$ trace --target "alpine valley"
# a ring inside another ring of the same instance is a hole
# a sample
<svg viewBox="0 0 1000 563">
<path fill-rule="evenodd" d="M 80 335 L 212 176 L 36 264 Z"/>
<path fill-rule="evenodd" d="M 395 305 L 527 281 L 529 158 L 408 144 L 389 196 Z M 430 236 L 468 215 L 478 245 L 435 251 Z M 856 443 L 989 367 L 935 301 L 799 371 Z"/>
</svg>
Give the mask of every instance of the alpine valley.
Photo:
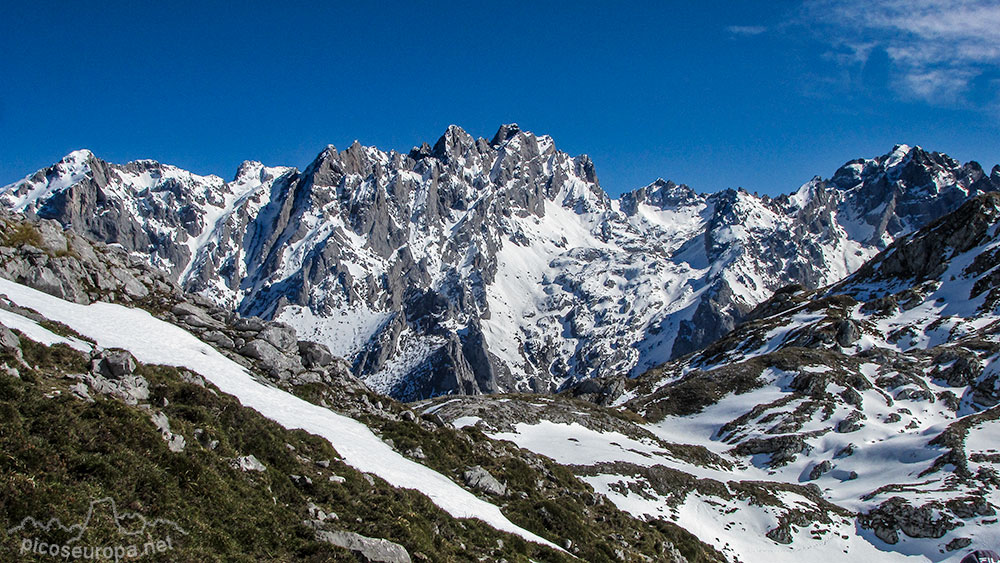
<svg viewBox="0 0 1000 563">
<path fill-rule="evenodd" d="M 355 144 L 342 151 L 327 146 L 304 171 L 244 161 L 231 182 L 147 160 L 113 165 L 83 149 L 1 190 L 0 305 L 4 370 L 0 374 L 0 491 L 5 529 L 16 527 L 35 508 L 84 483 L 97 495 L 138 495 L 141 507 L 192 529 L 180 559 L 508 560 L 661 561 L 956 561 L 971 548 L 1000 546 L 1000 473 L 1000 171 L 901 144 L 880 157 L 857 159 L 778 198 L 731 190 L 707 195 L 663 179 L 613 199 L 601 189 L 593 162 L 558 151 L 552 139 L 504 124 L 489 142 L 452 125 L 437 141 L 404 154 Z M 231 514 L 271 528 L 251 541 L 243 524 L 211 529 L 219 510 L 187 497 L 181 466 Z M 89 439 L 98 418 L 122 427 L 123 441 Z M 115 453 L 100 471 L 83 462 L 98 451 Z M 61 514 L 87 512 L 71 499 L 56 504 Z M 58 437 L 39 429 L 74 424 L 80 429 Z M 171 484 L 158 491 L 137 485 L 154 476 Z M 136 475 L 125 489 L 116 484 L 115 471 Z"/>
</svg>

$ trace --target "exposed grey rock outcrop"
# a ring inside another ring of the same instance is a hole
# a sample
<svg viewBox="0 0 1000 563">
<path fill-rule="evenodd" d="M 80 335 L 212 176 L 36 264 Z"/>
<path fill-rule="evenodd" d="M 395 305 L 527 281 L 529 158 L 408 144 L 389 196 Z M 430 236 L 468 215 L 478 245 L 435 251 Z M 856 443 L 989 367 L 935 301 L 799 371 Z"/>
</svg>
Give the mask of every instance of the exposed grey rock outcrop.
<svg viewBox="0 0 1000 563">
<path fill-rule="evenodd" d="M 14 353 L 16 357 L 21 358 L 22 354 L 19 337 L 5 326 L 0 325 L 0 345 L 3 349 Z"/>
<path fill-rule="evenodd" d="M 883 503 L 877 508 L 859 518 L 860 526 L 873 530 L 877 537 L 889 544 L 896 544 L 899 540 L 899 530 L 912 538 L 939 538 L 943 536 L 950 530 L 960 526 L 949 515 L 941 513 L 935 506 L 929 505 L 914 507 L 901 497 L 893 497 Z"/>
<path fill-rule="evenodd" d="M 298 341 L 298 348 L 299 354 L 302 360 L 302 364 L 307 368 L 320 367 L 328 366 L 334 362 L 335 358 L 326 346 L 321 344 L 303 341 Z"/>
<path fill-rule="evenodd" d="M 164 413 L 160 412 L 156 412 L 151 415 L 152 421 L 163 437 L 167 444 L 169 450 L 176 453 L 183 452 L 186 445 L 185 439 L 182 435 L 171 432 L 168 419 Z"/>
<path fill-rule="evenodd" d="M 823 475 L 831 471 L 832 465 L 829 460 L 825 460 L 820 463 L 815 465 L 814 465 L 809 474 L 809 479 L 814 480 L 818 479 Z"/>
<path fill-rule="evenodd" d="M 754 438 L 740 443 L 733 451 L 739 455 L 746 455 L 769 454 L 770 458 L 769 465 L 779 467 L 794 461 L 797 455 L 808 449 L 802 435 L 782 435 L 765 438 Z"/>
<path fill-rule="evenodd" d="M 148 400 L 150 395 L 149 388 L 149 382 L 143 377 L 134 373 L 136 366 L 135 359 L 128 351 L 115 349 L 103 350 L 94 350 L 91 360 L 91 369 L 90 373 L 77 376 L 81 379 L 92 389 L 99 394 L 111 395 L 119 398 L 132 406 Z"/>
<path fill-rule="evenodd" d="M 863 420 L 867 417 L 860 411 L 855 410 L 850 413 L 843 420 L 839 421 L 836 427 L 836 431 L 840 433 L 848 433 L 857 431 L 863 427 Z"/>
<path fill-rule="evenodd" d="M 61 298 L 72 298 L 81 303 L 102 300 L 141 305 L 158 312 L 159 317 L 188 330 L 243 365 L 257 364 L 261 371 L 280 384 L 287 386 L 338 381 L 338 387 L 346 392 L 365 389 L 365 385 L 349 374 L 349 369 L 322 344 L 299 341 L 294 328 L 282 323 L 267 321 L 254 317 L 240 317 L 203 297 L 185 293 L 162 272 L 122 252 L 120 248 L 92 243 L 48 220 L 30 223 L 0 211 L 0 230 L 5 232 L 8 245 L 0 245 L 0 275 L 27 284 Z M 148 399 L 148 385 L 143 378 L 133 376 L 136 361 L 128 352 L 121 350 L 99 350 L 92 359 L 91 373 L 83 376 L 96 392 L 116 395 L 133 404 Z M 52 271 L 52 259 L 63 266 L 51 285 L 36 283 Z M 37 321 L 44 320 L 33 312 L 1 301 L 3 307 Z M 133 284 L 139 284 L 143 289 L 128 289 Z"/>
<path fill-rule="evenodd" d="M 507 486 L 501 483 L 486 470 L 480 466 L 476 465 L 463 473 L 463 479 L 468 486 L 491 495 L 500 496 L 505 496 L 507 492 Z"/>
<path fill-rule="evenodd" d="M 317 540 L 348 549 L 363 557 L 365 561 L 393 563 L 411 563 L 411 558 L 404 547 L 388 540 L 379 538 L 370 538 L 353 532 L 317 530 L 316 535 Z"/>
<path fill-rule="evenodd" d="M 232 460 L 231 465 L 233 468 L 244 472 L 249 471 L 261 472 L 266 471 L 266 467 L 253 455 L 248 455 L 239 457 Z"/>
<path fill-rule="evenodd" d="M 99 373 L 107 378 L 116 379 L 121 379 L 134 373 L 137 365 L 134 357 L 128 351 L 119 349 L 102 350 L 92 358 L 91 370 L 95 373 Z"/>
</svg>

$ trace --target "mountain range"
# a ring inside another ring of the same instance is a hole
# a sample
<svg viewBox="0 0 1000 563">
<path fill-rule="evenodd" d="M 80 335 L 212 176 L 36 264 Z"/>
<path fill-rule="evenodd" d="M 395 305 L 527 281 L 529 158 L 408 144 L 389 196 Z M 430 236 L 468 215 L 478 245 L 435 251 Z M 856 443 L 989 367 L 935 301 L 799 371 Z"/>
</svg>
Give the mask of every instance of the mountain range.
<svg viewBox="0 0 1000 563">
<path fill-rule="evenodd" d="M 283 322 L 351 362 L 353 372 L 376 391 L 406 401 L 453 393 L 554 392 L 585 380 L 625 373 L 634 375 L 698 349 L 725 335 L 776 290 L 793 282 L 812 289 L 840 281 L 896 239 L 955 209 L 970 196 L 1000 189 L 1000 166 L 987 173 L 975 161 L 963 165 L 946 155 L 900 144 L 883 156 L 849 161 L 826 180 L 816 177 L 790 194 L 770 198 L 735 189 L 703 195 L 686 186 L 660 180 L 613 199 L 601 189 L 592 161 L 558 151 L 552 139 L 504 124 L 490 141 L 475 138 L 453 125 L 433 145 L 425 144 L 405 154 L 354 144 L 342 151 L 326 147 L 304 171 L 244 161 L 232 181 L 196 174 L 150 160 L 113 165 L 82 149 L 0 191 L 3 204 L 30 217 L 52 219 L 80 235 L 122 247 L 168 273 L 181 287 L 240 314 Z"/>
</svg>

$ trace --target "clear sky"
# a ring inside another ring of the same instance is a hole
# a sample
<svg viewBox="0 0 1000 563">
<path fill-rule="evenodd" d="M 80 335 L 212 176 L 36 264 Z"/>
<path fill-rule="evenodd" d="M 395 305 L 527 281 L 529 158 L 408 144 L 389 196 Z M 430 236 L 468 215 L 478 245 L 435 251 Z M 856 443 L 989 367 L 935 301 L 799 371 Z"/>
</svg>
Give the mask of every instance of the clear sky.
<svg viewBox="0 0 1000 563">
<path fill-rule="evenodd" d="M 146 157 L 230 179 L 243 159 L 303 167 L 329 143 L 344 148 L 353 141 L 403 151 L 424 141 L 433 143 L 451 123 L 488 139 L 501 123 L 516 122 L 529 131 L 552 136 L 560 150 L 592 156 L 603 187 L 614 195 L 664 177 L 707 193 L 735 186 L 770 194 L 792 191 L 816 174 L 827 178 L 846 160 L 885 154 L 897 143 L 916 144 L 991 168 L 1000 158 L 1000 2 L 946 0 L 762 2 L 669 1 L 657 2 L 252 2 L 11 2 L 4 5 L 0 38 L 0 185 L 53 163 L 73 149 L 90 148 L 100 157 L 117 163 Z"/>
</svg>

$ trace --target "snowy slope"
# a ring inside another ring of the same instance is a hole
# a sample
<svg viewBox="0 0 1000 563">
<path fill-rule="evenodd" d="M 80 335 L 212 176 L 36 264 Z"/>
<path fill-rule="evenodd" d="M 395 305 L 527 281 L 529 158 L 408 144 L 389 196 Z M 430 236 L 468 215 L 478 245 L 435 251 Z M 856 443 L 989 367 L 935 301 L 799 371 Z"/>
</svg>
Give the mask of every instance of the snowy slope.
<svg viewBox="0 0 1000 563">
<path fill-rule="evenodd" d="M 999 439 L 994 421 L 1000 417 L 997 360 L 1000 356 L 1000 305 L 997 271 L 1000 248 L 1000 197 L 991 193 L 969 201 L 957 211 L 896 242 L 841 283 L 817 292 L 790 290 L 775 296 L 755 313 L 752 320 L 709 348 L 648 373 L 617 401 L 656 421 L 647 428 L 661 440 L 698 444 L 733 461 L 745 478 L 816 484 L 825 499 L 858 515 L 859 536 L 875 547 L 940 562 L 969 541 L 981 546 L 996 546 L 1000 539 L 995 517 L 1000 494 L 990 442 Z"/>
<path fill-rule="evenodd" d="M 549 542 L 511 523 L 495 505 L 483 501 L 440 474 L 407 459 L 393 450 L 361 423 L 300 399 L 286 392 L 257 381 L 243 368 L 182 329 L 157 319 L 144 311 L 101 302 L 85 306 L 71 303 L 0 278 L 0 291 L 16 304 L 33 309 L 50 319 L 62 322 L 81 334 L 93 339 L 102 347 L 127 349 L 142 362 L 186 367 L 198 373 L 227 393 L 234 395 L 244 404 L 289 429 L 302 429 L 326 438 L 349 465 L 381 477 L 394 486 L 415 489 L 427 495 L 433 502 L 453 516 L 461 518 L 478 518 L 500 530 L 516 534 L 528 540 L 555 547 Z M 19 327 L 24 326 L 26 319 L 20 316 Z M 8 314 L 4 316 L 5 325 L 13 315 Z M 31 334 L 40 335 L 37 327 Z"/>
</svg>

